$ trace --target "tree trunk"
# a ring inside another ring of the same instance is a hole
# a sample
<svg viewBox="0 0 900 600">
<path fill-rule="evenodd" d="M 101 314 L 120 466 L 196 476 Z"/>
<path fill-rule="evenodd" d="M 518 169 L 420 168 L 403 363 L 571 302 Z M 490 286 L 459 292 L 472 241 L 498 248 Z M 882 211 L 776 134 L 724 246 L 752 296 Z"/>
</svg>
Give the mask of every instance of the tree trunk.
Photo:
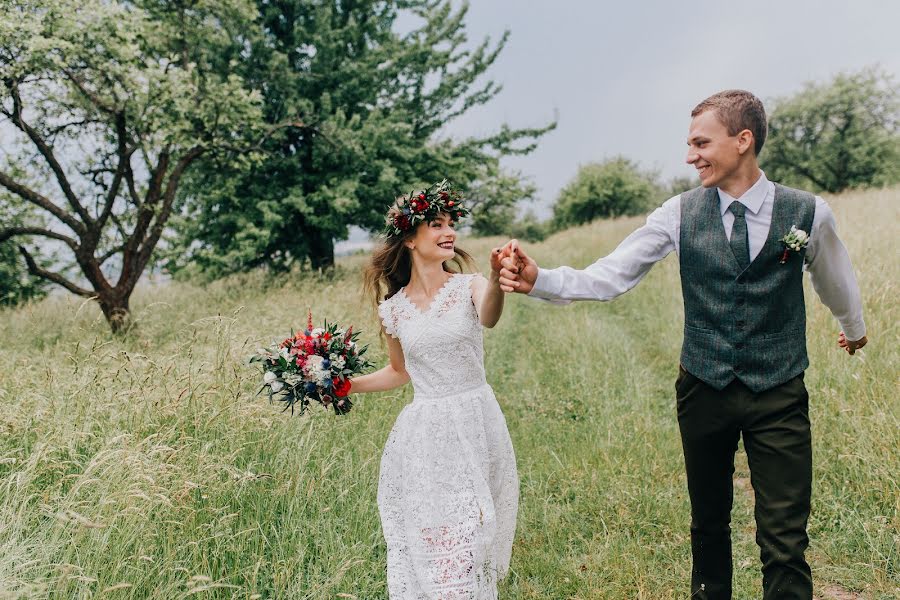
<svg viewBox="0 0 900 600">
<path fill-rule="evenodd" d="M 132 325 L 129 304 L 129 295 L 112 293 L 101 294 L 98 298 L 98 302 L 105 317 L 114 335 L 118 335 L 126 333 Z"/>
<path fill-rule="evenodd" d="M 311 231 L 308 237 L 309 241 L 311 268 L 316 269 L 329 269 L 333 267 L 335 262 L 334 251 L 334 243 L 330 234 L 319 231 Z"/>
</svg>

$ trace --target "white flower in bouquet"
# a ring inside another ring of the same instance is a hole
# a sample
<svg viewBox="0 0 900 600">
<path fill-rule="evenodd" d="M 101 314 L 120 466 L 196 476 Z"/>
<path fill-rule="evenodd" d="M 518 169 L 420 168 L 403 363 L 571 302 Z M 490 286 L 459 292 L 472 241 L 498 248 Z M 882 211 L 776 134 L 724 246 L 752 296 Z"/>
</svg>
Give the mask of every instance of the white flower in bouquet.
<svg viewBox="0 0 900 600">
<path fill-rule="evenodd" d="M 325 329 L 317 327 L 317 328 L 312 329 L 311 334 L 314 337 L 321 336 L 325 333 Z"/>
<path fill-rule="evenodd" d="M 277 377 L 275 373 L 270 371 L 266 371 L 268 372 L 265 372 L 263 377 L 264 381 L 264 383 L 270 385 L 276 380 L 277 380 Z"/>
<path fill-rule="evenodd" d="M 324 360 L 322 356 L 316 355 L 309 355 L 307 359 L 303 368 L 304 371 L 309 375 L 314 372 L 322 369 L 322 364 Z"/>
<path fill-rule="evenodd" d="M 272 392 L 278 392 L 284 387 L 284 383 L 280 380 L 276 380 L 270 383 L 270 385 Z"/>
<path fill-rule="evenodd" d="M 284 347 L 279 350 L 279 355 L 283 358 L 287 360 L 291 359 L 290 358 L 290 353 L 289 348 Z"/>
<path fill-rule="evenodd" d="M 331 354 L 330 358 L 332 365 L 332 369 L 336 370 L 339 372 L 343 370 L 345 366 L 345 360 L 343 356 L 335 354 Z"/>
<path fill-rule="evenodd" d="M 324 358 L 317 355 L 309 356 L 304 367 L 304 372 L 310 380 L 318 384 L 322 384 L 331 377 L 330 370 L 324 367 Z"/>
<path fill-rule="evenodd" d="M 284 382 L 288 385 L 292 387 L 296 386 L 304 380 L 301 375 L 294 373 L 287 373 L 283 375 Z"/>
</svg>

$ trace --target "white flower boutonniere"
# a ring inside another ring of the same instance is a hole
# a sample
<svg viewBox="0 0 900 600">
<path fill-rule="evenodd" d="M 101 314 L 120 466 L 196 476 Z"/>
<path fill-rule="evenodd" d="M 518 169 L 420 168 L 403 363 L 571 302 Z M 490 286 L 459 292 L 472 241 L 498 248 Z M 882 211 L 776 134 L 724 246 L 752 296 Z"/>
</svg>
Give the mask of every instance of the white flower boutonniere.
<svg viewBox="0 0 900 600">
<path fill-rule="evenodd" d="M 784 236 L 781 240 L 785 247 L 780 262 L 781 264 L 785 264 L 789 257 L 790 251 L 798 252 L 807 247 L 809 239 L 809 235 L 803 229 L 798 229 L 796 225 L 792 225 L 790 232 Z"/>
</svg>

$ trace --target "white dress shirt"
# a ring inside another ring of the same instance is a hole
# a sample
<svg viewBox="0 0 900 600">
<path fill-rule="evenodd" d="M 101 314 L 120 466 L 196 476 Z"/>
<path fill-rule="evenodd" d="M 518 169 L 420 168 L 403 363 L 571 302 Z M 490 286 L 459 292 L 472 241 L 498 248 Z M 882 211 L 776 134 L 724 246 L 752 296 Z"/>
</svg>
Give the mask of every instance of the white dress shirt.
<svg viewBox="0 0 900 600">
<path fill-rule="evenodd" d="M 574 300 L 590 300 L 609 301 L 633 288 L 655 264 L 673 251 L 679 253 L 681 208 L 679 195 L 671 198 L 649 215 L 645 225 L 633 232 L 610 254 L 581 271 L 565 266 L 554 269 L 540 269 L 533 290 L 528 295 L 558 304 L 567 304 Z M 837 235 L 834 215 L 827 203 L 817 195 L 813 222 L 805 257 L 805 268 L 819 297 L 837 319 L 848 340 L 856 341 L 866 334 L 859 289 L 847 250 Z M 747 207 L 745 215 L 751 261 L 759 254 L 769 233 L 774 202 L 775 186 L 762 173 L 756 183 L 739 198 L 733 198 L 719 188 L 720 210 L 726 237 L 730 238 L 734 216 L 728 208 L 735 199 Z"/>
</svg>

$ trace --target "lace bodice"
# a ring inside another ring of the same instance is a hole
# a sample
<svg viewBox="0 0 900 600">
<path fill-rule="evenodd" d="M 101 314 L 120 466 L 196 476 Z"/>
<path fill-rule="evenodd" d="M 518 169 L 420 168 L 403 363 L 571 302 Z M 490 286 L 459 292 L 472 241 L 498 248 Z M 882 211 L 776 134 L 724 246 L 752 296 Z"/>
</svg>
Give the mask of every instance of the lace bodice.
<svg viewBox="0 0 900 600">
<path fill-rule="evenodd" d="M 379 313 L 387 333 L 398 339 L 403 349 L 406 367 L 417 397 L 440 397 L 465 391 L 486 384 L 483 360 L 483 332 L 471 295 L 471 283 L 476 276 L 471 274 L 454 274 L 439 290 L 427 310 L 423 312 L 407 298 L 403 289 L 379 305 Z"/>
</svg>

